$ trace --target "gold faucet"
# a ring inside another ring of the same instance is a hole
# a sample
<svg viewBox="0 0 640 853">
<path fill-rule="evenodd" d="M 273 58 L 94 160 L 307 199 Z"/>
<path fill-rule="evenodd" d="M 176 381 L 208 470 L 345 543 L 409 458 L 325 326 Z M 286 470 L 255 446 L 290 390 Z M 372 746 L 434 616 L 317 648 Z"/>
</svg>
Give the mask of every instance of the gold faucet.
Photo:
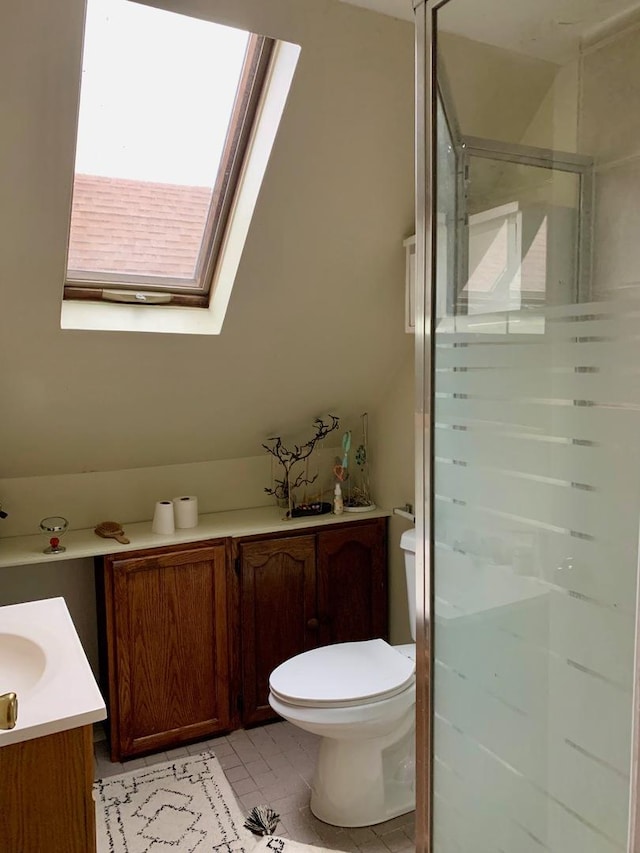
<svg viewBox="0 0 640 853">
<path fill-rule="evenodd" d="M 10 692 L 0 696 L 0 729 L 11 729 L 15 727 L 17 719 L 18 709 L 18 699 L 16 693 Z"/>
</svg>

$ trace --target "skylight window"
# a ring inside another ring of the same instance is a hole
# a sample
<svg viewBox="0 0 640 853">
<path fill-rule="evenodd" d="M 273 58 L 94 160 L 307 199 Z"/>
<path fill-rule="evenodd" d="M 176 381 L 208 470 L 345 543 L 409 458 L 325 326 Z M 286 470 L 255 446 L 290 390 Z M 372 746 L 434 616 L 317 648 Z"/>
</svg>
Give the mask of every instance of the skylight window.
<svg viewBox="0 0 640 853">
<path fill-rule="evenodd" d="M 83 61 L 81 95 L 65 292 L 65 299 L 83 298 L 131 302 L 170 302 L 182 305 L 206 306 L 214 272 L 268 67 L 273 42 L 258 35 L 123 0 L 88 0 Z"/>
</svg>

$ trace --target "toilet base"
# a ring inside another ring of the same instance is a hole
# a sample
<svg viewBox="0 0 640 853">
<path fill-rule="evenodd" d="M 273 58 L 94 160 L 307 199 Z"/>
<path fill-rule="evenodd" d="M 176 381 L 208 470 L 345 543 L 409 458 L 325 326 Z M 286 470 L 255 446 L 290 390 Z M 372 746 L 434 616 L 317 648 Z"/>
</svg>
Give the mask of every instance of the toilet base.
<svg viewBox="0 0 640 853">
<path fill-rule="evenodd" d="M 357 827 L 375 825 L 415 809 L 415 734 L 414 711 L 412 708 L 390 736 L 353 740 L 322 737 L 313 781 L 310 807 L 313 814 L 322 821 L 339 827 Z"/>
</svg>

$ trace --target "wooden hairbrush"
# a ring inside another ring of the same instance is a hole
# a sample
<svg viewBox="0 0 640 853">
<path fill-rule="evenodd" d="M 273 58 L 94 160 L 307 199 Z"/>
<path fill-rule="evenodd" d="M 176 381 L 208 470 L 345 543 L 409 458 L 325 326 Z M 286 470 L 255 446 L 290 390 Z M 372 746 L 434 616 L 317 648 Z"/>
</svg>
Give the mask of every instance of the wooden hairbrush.
<svg viewBox="0 0 640 853">
<path fill-rule="evenodd" d="M 98 524 L 95 528 L 95 533 L 102 538 L 112 538 L 121 543 L 122 544 L 129 544 L 130 540 L 125 536 L 121 524 L 111 521 L 105 521 Z"/>
</svg>

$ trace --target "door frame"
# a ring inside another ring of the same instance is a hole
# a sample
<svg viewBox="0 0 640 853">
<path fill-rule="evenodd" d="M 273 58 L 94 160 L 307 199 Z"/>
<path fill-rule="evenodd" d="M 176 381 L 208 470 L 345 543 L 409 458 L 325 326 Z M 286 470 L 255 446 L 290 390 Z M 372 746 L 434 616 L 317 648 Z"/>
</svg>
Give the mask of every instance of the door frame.
<svg viewBox="0 0 640 853">
<path fill-rule="evenodd" d="M 415 329 L 416 424 L 415 445 L 416 480 L 415 485 L 416 523 L 416 853 L 432 853 L 433 705 L 432 675 L 433 671 L 433 483 L 432 470 L 433 448 L 433 413 L 431 405 L 433 382 L 433 360 L 432 356 L 434 325 L 432 306 L 435 302 L 435 218 L 433 214 L 433 200 L 436 196 L 434 136 L 436 101 L 435 12 L 450 0 L 422 0 L 414 4 L 416 29 L 416 262 Z"/>
</svg>

